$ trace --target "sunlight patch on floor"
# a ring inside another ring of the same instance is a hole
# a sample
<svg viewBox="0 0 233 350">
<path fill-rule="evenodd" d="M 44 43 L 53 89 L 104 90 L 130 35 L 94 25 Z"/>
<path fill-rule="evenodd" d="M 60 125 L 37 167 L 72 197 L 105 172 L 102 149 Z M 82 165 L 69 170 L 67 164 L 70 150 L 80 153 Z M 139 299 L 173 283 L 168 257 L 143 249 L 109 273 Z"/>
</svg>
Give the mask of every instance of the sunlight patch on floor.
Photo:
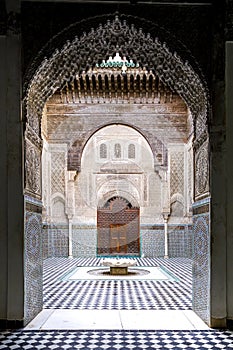
<svg viewBox="0 0 233 350">
<path fill-rule="evenodd" d="M 210 328 L 191 310 L 66 310 L 48 310 L 44 309 L 25 329 L 30 330 L 82 330 L 136 330 L 206 330 Z"/>
</svg>

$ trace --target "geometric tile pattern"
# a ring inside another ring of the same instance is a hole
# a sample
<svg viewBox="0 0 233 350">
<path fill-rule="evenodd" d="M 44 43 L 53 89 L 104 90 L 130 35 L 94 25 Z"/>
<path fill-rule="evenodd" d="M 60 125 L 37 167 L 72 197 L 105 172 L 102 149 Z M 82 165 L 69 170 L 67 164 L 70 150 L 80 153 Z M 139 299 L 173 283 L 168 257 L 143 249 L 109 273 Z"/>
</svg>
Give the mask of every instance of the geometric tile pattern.
<svg viewBox="0 0 233 350">
<path fill-rule="evenodd" d="M 169 238 L 169 249 L 168 247 L 170 257 L 184 257 L 191 258 L 193 253 L 193 246 L 192 248 L 193 242 L 193 235 L 192 230 L 188 228 L 188 226 L 185 227 L 185 229 L 181 229 L 178 227 L 174 226 L 169 228 L 168 236 Z"/>
<path fill-rule="evenodd" d="M 164 229 L 151 230 L 149 229 L 142 229 L 141 227 L 140 231 L 141 237 L 141 250 L 145 255 L 146 256 L 153 257 L 164 256 Z M 170 254 L 170 250 L 169 248 L 169 252 Z M 170 244 L 169 247 L 170 249 Z"/>
<path fill-rule="evenodd" d="M 74 257 L 95 257 L 97 249 L 106 250 L 106 255 L 108 255 L 108 248 L 104 248 L 109 246 L 109 236 L 105 243 L 101 242 L 97 243 L 97 228 L 93 227 L 73 225 L 72 230 L 72 249 Z M 43 227 L 43 252 L 44 258 L 51 257 L 64 257 L 68 255 L 68 224 L 62 224 L 54 223 Z M 168 242 L 169 257 L 179 257 L 192 258 L 192 239 L 193 241 L 192 225 L 169 225 L 168 232 L 169 237 Z M 140 236 L 141 252 L 148 257 L 164 257 L 164 228 L 159 225 L 153 225 L 153 227 L 141 227 L 140 232 Z"/>
<path fill-rule="evenodd" d="M 179 258 L 164 259 L 160 258 L 131 258 L 137 261 L 137 266 L 161 266 L 174 275 L 178 280 L 83 280 L 65 280 L 60 277 L 72 272 L 78 266 L 99 266 L 101 258 L 79 258 L 75 259 L 63 258 L 51 258 L 44 261 L 44 308 L 49 309 L 111 310 L 188 310 L 192 309 L 192 263 L 191 259 Z"/>
<path fill-rule="evenodd" d="M 64 226 L 60 226 L 55 224 L 50 224 L 45 233 L 44 238 L 47 239 L 47 245 L 48 249 L 47 251 L 48 257 L 61 257 L 68 256 L 68 227 L 64 229 Z M 43 249 L 44 251 L 44 247 L 43 245 Z"/>
<path fill-rule="evenodd" d="M 97 241 L 97 229 L 95 228 L 89 228 L 85 227 L 84 229 L 82 228 L 78 228 L 74 226 L 72 230 L 72 246 L 73 254 L 74 256 L 83 257 L 96 257 Z"/>
<path fill-rule="evenodd" d="M 43 264 L 42 255 L 41 235 L 42 219 L 41 214 L 29 211 L 26 211 L 25 216 L 26 220 L 25 227 L 25 234 L 24 238 L 25 246 L 24 256 L 25 260 L 25 295 L 24 318 L 26 323 L 33 319 L 40 311 L 43 306 L 42 273 Z"/>
<path fill-rule="evenodd" d="M 209 323 L 210 311 L 209 301 L 210 299 L 210 263 L 209 259 L 210 251 L 210 245 L 209 222 L 209 213 L 205 214 L 193 215 L 193 235 L 194 239 L 193 250 L 194 254 L 193 275 L 193 306 L 194 310 L 205 322 Z"/>
<path fill-rule="evenodd" d="M 196 331 L 105 331 L 80 330 L 80 331 L 7 331 L 0 333 L 0 349 L 46 349 L 82 349 L 87 350 L 89 349 L 104 350 L 120 349 L 125 350 L 132 349 L 136 350 L 149 349 L 233 349 L 233 332 L 220 330 Z"/>
</svg>

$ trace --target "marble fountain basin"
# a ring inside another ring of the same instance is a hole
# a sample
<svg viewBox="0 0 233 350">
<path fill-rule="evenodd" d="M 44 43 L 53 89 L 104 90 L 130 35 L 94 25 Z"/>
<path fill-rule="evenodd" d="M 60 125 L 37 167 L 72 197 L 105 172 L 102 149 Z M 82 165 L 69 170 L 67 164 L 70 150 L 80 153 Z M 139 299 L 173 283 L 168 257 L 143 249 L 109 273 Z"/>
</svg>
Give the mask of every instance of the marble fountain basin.
<svg viewBox="0 0 233 350">
<path fill-rule="evenodd" d="M 110 274 L 113 275 L 127 275 L 128 273 L 128 268 L 137 265 L 137 262 L 133 260 L 128 259 L 124 259 L 120 258 L 121 259 L 114 258 L 116 259 L 111 258 L 113 259 L 106 259 L 102 261 L 101 265 L 104 266 L 110 267 Z"/>
</svg>

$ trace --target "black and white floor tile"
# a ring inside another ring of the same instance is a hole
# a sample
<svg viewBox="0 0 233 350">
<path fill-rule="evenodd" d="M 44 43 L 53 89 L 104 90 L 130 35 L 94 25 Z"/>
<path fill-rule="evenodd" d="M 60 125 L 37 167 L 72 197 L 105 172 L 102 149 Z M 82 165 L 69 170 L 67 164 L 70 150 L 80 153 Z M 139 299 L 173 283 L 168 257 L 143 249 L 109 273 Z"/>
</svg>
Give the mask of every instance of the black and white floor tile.
<svg viewBox="0 0 233 350">
<path fill-rule="evenodd" d="M 105 331 L 84 331 L 7 331 L 0 333 L 0 349 L 26 349 L 30 350 L 37 349 L 80 349 L 87 350 L 91 349 L 100 350 L 114 349 L 128 350 L 132 349 L 136 350 L 165 349 L 233 349 L 233 332 L 217 330 L 203 331 Z"/>
<path fill-rule="evenodd" d="M 157 281 L 113 280 L 74 281 L 64 280 L 60 276 L 68 274 L 78 266 L 100 266 L 100 259 L 79 259 L 54 258 L 45 260 L 44 267 L 44 308 L 55 309 L 112 310 L 116 309 L 121 310 L 190 310 L 191 306 L 192 262 L 187 259 L 137 259 L 138 266 L 161 266 L 174 275 L 178 280 Z M 93 349 L 97 350 L 112 349 L 133 350 L 168 349 L 233 349 L 233 332 L 224 330 L 195 330 L 189 331 L 153 330 L 116 330 L 112 331 L 108 330 L 27 330 L 23 329 L 15 331 L 0 331 L 0 349 L 7 349 L 11 350 L 20 349 L 30 350 L 37 349 L 81 349 L 86 350 Z"/>
<path fill-rule="evenodd" d="M 177 258 L 169 259 L 151 259 L 147 258 L 141 259 L 137 259 L 137 266 L 161 266 L 174 275 L 179 280 L 139 280 L 94 280 L 80 281 L 64 280 L 60 277 L 72 272 L 78 266 L 100 266 L 101 259 L 81 259 L 54 258 L 45 260 L 44 269 L 44 308 L 49 309 L 75 309 L 98 310 L 186 310 L 192 309 L 191 296 L 191 285 L 192 281 L 191 277 L 192 265 L 191 260 Z"/>
</svg>

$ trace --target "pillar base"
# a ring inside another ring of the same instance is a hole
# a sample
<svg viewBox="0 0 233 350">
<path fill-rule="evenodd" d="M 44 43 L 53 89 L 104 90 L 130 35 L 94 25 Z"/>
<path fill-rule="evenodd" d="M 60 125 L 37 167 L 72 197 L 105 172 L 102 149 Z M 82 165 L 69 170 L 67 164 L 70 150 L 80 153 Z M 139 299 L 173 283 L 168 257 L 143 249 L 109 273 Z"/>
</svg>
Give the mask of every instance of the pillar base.
<svg viewBox="0 0 233 350">
<path fill-rule="evenodd" d="M 169 257 L 170 256 L 166 255 L 165 254 L 164 259 L 168 259 Z"/>
<path fill-rule="evenodd" d="M 211 323 L 210 327 L 213 328 L 226 328 L 227 326 L 227 322 L 226 318 L 215 318 L 211 317 Z"/>
<path fill-rule="evenodd" d="M 233 319 L 227 319 L 227 327 L 228 329 L 233 330 Z"/>
<path fill-rule="evenodd" d="M 0 329 L 4 330 L 7 329 L 19 329 L 24 327 L 24 321 L 22 320 L 14 320 L 0 319 Z"/>
</svg>

